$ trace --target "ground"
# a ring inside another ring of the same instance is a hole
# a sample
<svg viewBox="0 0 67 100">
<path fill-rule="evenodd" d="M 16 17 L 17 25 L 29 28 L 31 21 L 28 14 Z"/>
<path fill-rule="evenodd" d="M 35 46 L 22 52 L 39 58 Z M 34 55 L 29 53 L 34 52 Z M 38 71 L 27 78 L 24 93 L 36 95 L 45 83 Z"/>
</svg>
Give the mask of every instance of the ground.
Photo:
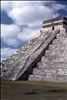
<svg viewBox="0 0 67 100">
<path fill-rule="evenodd" d="M 41 81 L 42 82 L 38 81 L 39 82 L 33 81 L 8 81 L 2 80 L 1 83 L 1 100 L 67 100 L 67 83 L 61 83 L 47 82 L 43 81 L 45 82 Z"/>
</svg>

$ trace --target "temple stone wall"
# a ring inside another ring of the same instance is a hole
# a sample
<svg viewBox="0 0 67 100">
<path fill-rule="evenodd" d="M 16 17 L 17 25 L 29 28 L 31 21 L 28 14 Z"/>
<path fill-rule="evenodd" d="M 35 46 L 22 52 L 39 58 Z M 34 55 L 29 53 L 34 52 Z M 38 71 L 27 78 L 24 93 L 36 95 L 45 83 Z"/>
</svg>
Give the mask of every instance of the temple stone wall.
<svg viewBox="0 0 67 100">
<path fill-rule="evenodd" d="M 57 25 L 59 26 L 54 26 L 54 30 L 60 29 L 61 33 L 62 31 L 63 29 L 66 33 L 67 29 L 67 26 L 63 25 L 65 26 L 61 25 Z M 48 28 L 44 28 L 43 27 L 42 32 L 52 31 L 52 27 L 46 27 Z"/>
<path fill-rule="evenodd" d="M 56 24 L 54 23 L 59 23 L 64 21 L 62 20 L 58 21 L 56 21 L 45 23 L 43 25 L 43 26 L 52 24 L 52 23 Z"/>
</svg>

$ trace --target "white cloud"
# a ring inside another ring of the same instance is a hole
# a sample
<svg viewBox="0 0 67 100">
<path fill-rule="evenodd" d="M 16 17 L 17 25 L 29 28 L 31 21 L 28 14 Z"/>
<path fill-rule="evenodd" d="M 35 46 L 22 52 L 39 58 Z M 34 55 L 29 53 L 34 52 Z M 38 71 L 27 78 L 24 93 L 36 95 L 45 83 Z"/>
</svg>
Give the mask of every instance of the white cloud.
<svg viewBox="0 0 67 100">
<path fill-rule="evenodd" d="M 17 49 L 6 48 L 2 48 L 1 51 L 1 61 L 6 59 L 14 53 L 15 53 L 16 50 L 17 52 Z"/>
<path fill-rule="evenodd" d="M 4 11 L 9 11 L 11 8 L 11 2 L 9 1 L 1 1 L 1 10 L 3 11 L 6 10 Z"/>
<path fill-rule="evenodd" d="M 42 21 L 46 19 L 58 16 L 57 12 L 56 14 L 54 14 L 53 9 L 51 9 L 43 4 L 47 3 L 47 1 L 32 1 L 34 2 L 30 1 L 3 1 L 2 4 L 2 10 L 5 10 L 7 12 L 8 16 L 12 18 L 15 23 L 16 24 L 8 25 L 3 25 L 2 23 L 1 28 L 1 35 L 2 33 L 1 37 L 3 38 L 4 42 L 10 45 L 12 45 L 17 44 L 17 40 L 16 39 L 18 38 L 22 40 L 24 41 L 25 38 L 25 41 L 33 38 L 35 37 L 37 33 L 35 33 L 36 31 L 36 29 L 40 31 L 40 29 L 42 25 Z M 23 30 L 20 34 L 20 27 L 16 25 L 27 25 L 29 29 L 26 29 L 26 32 L 24 28 Z M 27 32 L 28 30 L 28 34 L 27 36 Z M 22 35 L 22 39 L 21 38 Z M 12 43 L 11 41 L 12 39 Z M 32 32 L 33 31 L 35 32 Z"/>
<path fill-rule="evenodd" d="M 6 11 L 7 11 L 8 16 L 12 18 L 14 21 L 16 23 L 20 25 L 28 24 L 27 25 L 37 22 L 38 23 L 40 21 L 42 21 L 46 19 L 54 17 L 56 15 L 57 17 L 57 14 L 54 14 L 53 8 L 51 8 L 47 6 L 45 6 L 46 3 L 50 3 L 51 2 L 43 1 L 11 1 L 13 2 L 9 1 L 9 2 L 4 1 L 2 5 L 2 9 L 5 9 L 3 10 L 7 9 Z M 7 8 L 8 6 L 8 9 Z"/>
<path fill-rule="evenodd" d="M 2 1 L 2 10 L 6 10 L 8 15 L 8 16 L 12 18 L 16 24 L 23 25 L 27 24 L 25 25 L 36 27 L 33 25 L 37 25 L 38 22 L 41 26 L 40 22 L 41 23 L 43 20 L 48 19 L 53 17 L 57 17 L 59 14 L 54 11 L 56 11 L 60 9 L 65 9 L 65 6 L 60 4 L 57 4 L 56 1 L 52 1 L 52 4 L 53 3 L 51 8 L 47 6 L 45 6 L 46 3 L 50 3 L 51 1 Z"/>
<path fill-rule="evenodd" d="M 65 9 L 66 7 L 66 6 L 59 4 L 58 5 L 56 1 L 51 1 L 53 2 L 49 1 L 1 1 L 1 9 L 2 11 L 6 11 L 7 15 L 14 21 L 14 23 L 10 25 L 7 25 L 1 24 L 1 37 L 5 43 L 11 46 L 15 46 L 14 47 L 19 45 L 20 41 L 28 41 L 35 37 L 39 32 L 42 26 L 42 21 L 48 19 L 53 18 L 58 16 L 60 15 L 56 12 L 61 9 Z M 5 56 L 6 55 L 7 57 L 6 53 L 6 50 L 9 51 L 7 50 L 12 50 L 8 48 L 8 49 L 3 49 L 4 52 L 1 54 Z M 22 25 L 26 25 L 28 27 L 26 28 L 22 28 L 22 32 L 20 28 Z M 50 8 L 50 5 L 49 7 L 50 3 L 52 3 L 51 6 Z M 48 2 L 48 6 L 46 5 L 44 4 L 47 4 Z M 10 55 L 10 52 L 9 53 Z"/>
<path fill-rule="evenodd" d="M 45 19 L 51 18 L 56 15 L 54 14 L 53 9 L 51 9 L 48 7 L 42 4 L 39 4 L 36 2 L 37 3 L 33 2 L 35 3 L 29 2 L 31 3 L 26 2 L 28 3 L 22 2 L 21 4 L 23 5 L 19 7 L 18 8 L 19 4 L 17 6 L 15 1 L 16 8 L 15 5 L 8 13 L 9 17 L 11 17 L 14 21 L 16 23 L 20 25 L 27 24 L 28 25 L 39 21 L 43 21 Z"/>
<path fill-rule="evenodd" d="M 19 45 L 20 41 L 17 40 L 19 39 L 13 38 L 7 38 L 3 39 L 4 42 L 10 46 L 17 47 Z"/>
<path fill-rule="evenodd" d="M 20 32 L 20 27 L 15 24 L 8 25 L 4 24 L 1 24 L 1 37 L 5 43 L 9 45 L 10 46 L 15 46 L 16 47 L 19 43 L 21 41 L 18 41 L 17 36 Z"/>
<path fill-rule="evenodd" d="M 37 29 L 35 30 L 27 28 L 29 29 L 26 29 L 26 28 L 22 30 L 24 31 L 18 34 L 18 38 L 22 40 L 23 41 L 28 41 L 32 39 L 38 35 L 39 34 L 39 30 Z"/>
<path fill-rule="evenodd" d="M 56 5 L 52 5 L 52 8 L 57 11 L 58 10 L 62 9 L 66 9 L 66 6 L 64 5 L 58 4 L 54 4 Z"/>
<path fill-rule="evenodd" d="M 9 37 L 13 38 L 11 37 L 16 37 L 16 36 L 20 31 L 20 27 L 15 24 L 8 25 L 4 24 L 1 24 L 1 37 L 4 38 L 11 38 Z"/>
</svg>

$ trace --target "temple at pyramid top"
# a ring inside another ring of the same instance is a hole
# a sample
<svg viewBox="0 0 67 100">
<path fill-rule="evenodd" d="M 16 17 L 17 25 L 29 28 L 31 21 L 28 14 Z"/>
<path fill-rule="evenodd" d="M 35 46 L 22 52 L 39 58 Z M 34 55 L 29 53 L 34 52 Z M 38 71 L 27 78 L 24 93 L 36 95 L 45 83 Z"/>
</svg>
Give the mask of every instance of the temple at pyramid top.
<svg viewBox="0 0 67 100">
<path fill-rule="evenodd" d="M 43 21 L 43 23 L 42 27 L 44 31 L 54 30 L 58 29 L 63 30 L 61 29 L 65 28 L 67 32 L 67 18 L 65 17 L 57 17 L 59 18 L 48 19 L 50 20 Z"/>
</svg>

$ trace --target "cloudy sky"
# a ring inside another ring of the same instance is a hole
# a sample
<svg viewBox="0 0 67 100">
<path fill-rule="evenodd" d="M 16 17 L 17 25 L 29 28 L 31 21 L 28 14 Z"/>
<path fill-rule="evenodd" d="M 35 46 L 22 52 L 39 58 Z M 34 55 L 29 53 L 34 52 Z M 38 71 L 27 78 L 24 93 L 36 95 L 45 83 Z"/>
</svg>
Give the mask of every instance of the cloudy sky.
<svg viewBox="0 0 67 100">
<path fill-rule="evenodd" d="M 1 23 L 0 21 L 1 27 L 1 60 L 5 59 L 9 57 L 11 55 L 17 50 L 23 46 L 29 41 L 38 35 L 40 31 L 42 25 L 42 21 L 45 20 L 52 18 L 54 18 L 60 16 L 66 16 L 67 18 L 67 1 L 60 1 L 54 0 L 56 1 L 51 0 L 53 1 L 1 1 Z"/>
</svg>

